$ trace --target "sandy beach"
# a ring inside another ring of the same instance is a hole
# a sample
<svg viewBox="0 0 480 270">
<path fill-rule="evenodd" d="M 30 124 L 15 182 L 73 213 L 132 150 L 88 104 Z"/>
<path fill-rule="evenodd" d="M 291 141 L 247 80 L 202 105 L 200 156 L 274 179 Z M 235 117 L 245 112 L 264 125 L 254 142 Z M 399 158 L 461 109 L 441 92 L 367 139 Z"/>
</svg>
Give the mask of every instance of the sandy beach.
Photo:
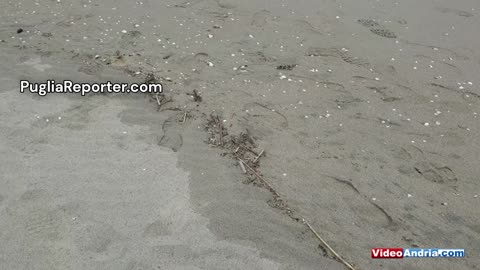
<svg viewBox="0 0 480 270">
<path fill-rule="evenodd" d="M 410 269 L 480 269 L 480 117 L 480 35 L 480 2 L 473 0 L 446 1 L 288 0 L 194 0 L 190 1 L 64 0 L 0 1 L 0 269 L 123 269 L 127 270 L 154 269 Z M 20 80 L 35 82 L 70 80 L 79 83 L 144 83 L 152 80 L 163 84 L 163 94 L 86 94 L 50 93 L 45 96 L 19 92 Z M 465 249 L 465 258 L 374 260 L 369 252 L 376 247 Z"/>
</svg>

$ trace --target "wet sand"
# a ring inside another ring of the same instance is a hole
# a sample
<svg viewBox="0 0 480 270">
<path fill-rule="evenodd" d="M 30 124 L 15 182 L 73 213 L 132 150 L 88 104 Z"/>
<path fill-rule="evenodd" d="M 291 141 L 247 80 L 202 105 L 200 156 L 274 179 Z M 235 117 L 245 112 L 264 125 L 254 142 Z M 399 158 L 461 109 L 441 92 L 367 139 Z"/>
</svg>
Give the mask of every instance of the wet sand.
<svg viewBox="0 0 480 270">
<path fill-rule="evenodd" d="M 0 4 L 0 172 L 0 269 L 344 269 L 306 227 L 272 203 L 272 192 L 249 180 L 226 148 L 212 146 L 205 126 L 212 112 L 219 116 L 230 137 L 247 134 L 265 154 L 259 159 L 258 170 L 287 204 L 294 216 L 305 218 L 334 249 L 358 269 L 478 269 L 480 230 L 479 144 L 480 82 L 480 40 L 475 30 L 480 26 L 480 5 L 474 0 L 448 1 L 273 1 L 79 1 L 5 1 Z M 165 96 L 173 100 L 160 107 L 149 95 L 87 95 L 54 94 L 43 97 L 19 92 L 18 81 L 73 80 L 77 82 L 142 82 L 150 72 L 164 82 Z M 371 247 L 466 248 L 464 259 L 371 260 Z M 197 103 L 190 94 L 196 89 L 203 99 Z"/>
</svg>

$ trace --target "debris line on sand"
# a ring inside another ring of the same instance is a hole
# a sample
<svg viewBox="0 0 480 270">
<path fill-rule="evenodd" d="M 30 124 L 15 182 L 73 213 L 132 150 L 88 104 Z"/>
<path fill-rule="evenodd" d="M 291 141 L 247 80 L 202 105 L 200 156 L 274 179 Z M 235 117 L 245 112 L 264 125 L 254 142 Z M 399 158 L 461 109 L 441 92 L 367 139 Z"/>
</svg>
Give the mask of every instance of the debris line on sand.
<svg viewBox="0 0 480 270">
<path fill-rule="evenodd" d="M 259 159 L 266 155 L 264 149 L 258 154 L 254 149 L 257 147 L 253 138 L 248 133 L 242 133 L 237 136 L 229 135 L 219 116 L 212 113 L 206 125 L 206 130 L 209 135 L 208 144 L 228 151 L 223 156 L 229 156 L 237 161 L 241 170 L 248 178 L 248 183 L 253 183 L 266 189 L 272 194 L 272 200 L 268 201 L 271 206 L 282 211 L 292 219 L 297 222 L 302 222 L 314 235 L 320 242 L 322 247 L 329 251 L 331 257 L 342 263 L 350 270 L 356 270 L 353 265 L 349 263 L 332 248 L 311 225 L 304 217 L 299 216 L 291 209 L 283 198 L 275 189 L 270 182 L 263 177 L 259 170 Z"/>
</svg>

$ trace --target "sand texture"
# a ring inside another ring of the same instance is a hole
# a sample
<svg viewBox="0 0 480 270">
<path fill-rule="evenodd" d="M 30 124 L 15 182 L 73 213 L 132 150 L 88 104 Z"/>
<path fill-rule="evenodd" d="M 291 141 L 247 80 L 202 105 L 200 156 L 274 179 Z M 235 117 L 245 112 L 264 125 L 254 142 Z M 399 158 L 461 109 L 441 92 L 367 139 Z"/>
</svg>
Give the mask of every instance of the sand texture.
<svg viewBox="0 0 480 270">
<path fill-rule="evenodd" d="M 436 1 L 299 0 L 194 0 L 190 1 L 66 0 L 1 0 L 0 9 L 0 269 L 126 269 L 348 269 L 312 234 L 304 220 L 355 269 L 421 270 L 438 269 L 480 269 L 480 121 L 480 34 L 480 3 L 476 0 Z M 44 97 L 19 91 L 19 81 L 71 80 L 77 82 L 144 82 L 148 77 L 164 84 L 164 93 L 159 96 L 144 94 L 51 94 Z M 464 248 L 467 258 L 443 259 L 371 260 L 370 249 L 374 247 Z"/>
</svg>

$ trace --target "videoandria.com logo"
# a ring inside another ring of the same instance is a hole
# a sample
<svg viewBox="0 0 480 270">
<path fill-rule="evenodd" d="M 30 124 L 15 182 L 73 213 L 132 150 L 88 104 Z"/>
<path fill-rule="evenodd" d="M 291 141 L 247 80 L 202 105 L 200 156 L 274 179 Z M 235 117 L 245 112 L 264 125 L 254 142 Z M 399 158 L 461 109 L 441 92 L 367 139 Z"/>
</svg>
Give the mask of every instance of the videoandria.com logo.
<svg viewBox="0 0 480 270">
<path fill-rule="evenodd" d="M 113 83 L 109 81 L 105 83 L 75 83 L 69 80 L 65 80 L 61 82 L 57 82 L 54 80 L 49 80 L 43 83 L 32 83 L 27 80 L 20 80 L 20 92 L 23 93 L 28 92 L 37 94 L 40 96 L 45 96 L 51 93 L 75 93 L 84 96 L 89 93 L 163 93 L 163 86 L 159 83 L 146 83 L 138 84 L 134 83 L 130 84 L 126 83 Z"/>
<path fill-rule="evenodd" d="M 408 249 L 400 248 L 371 248 L 371 258 L 376 259 L 392 259 L 415 258 L 465 258 L 465 249 L 452 249 L 430 248 L 406 248 Z"/>
</svg>

